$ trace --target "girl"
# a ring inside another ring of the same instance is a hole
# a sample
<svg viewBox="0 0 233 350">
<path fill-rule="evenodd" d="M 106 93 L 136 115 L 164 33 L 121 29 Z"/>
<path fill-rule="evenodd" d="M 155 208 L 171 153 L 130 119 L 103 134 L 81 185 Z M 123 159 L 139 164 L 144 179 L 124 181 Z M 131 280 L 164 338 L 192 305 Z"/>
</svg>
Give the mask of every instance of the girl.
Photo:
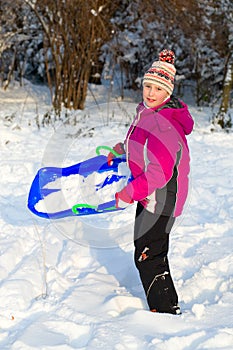
<svg viewBox="0 0 233 350">
<path fill-rule="evenodd" d="M 188 191 L 189 153 L 186 137 L 193 130 L 193 120 L 186 105 L 172 95 L 176 70 L 174 66 L 175 55 L 172 51 L 164 50 L 159 54 L 159 61 L 155 61 L 145 74 L 143 80 L 143 102 L 138 105 L 136 116 L 128 131 L 124 144 L 119 143 L 113 149 L 120 154 L 126 153 L 127 162 L 134 179 L 115 195 L 117 208 L 123 208 L 137 200 L 137 205 L 134 229 L 135 261 L 136 266 L 139 271 L 140 276 L 150 310 L 154 312 L 177 314 L 181 313 L 178 303 L 178 298 L 170 272 L 168 258 L 169 234 L 177 216 L 181 215 Z M 109 163 L 114 156 L 111 152 L 108 156 Z"/>
</svg>

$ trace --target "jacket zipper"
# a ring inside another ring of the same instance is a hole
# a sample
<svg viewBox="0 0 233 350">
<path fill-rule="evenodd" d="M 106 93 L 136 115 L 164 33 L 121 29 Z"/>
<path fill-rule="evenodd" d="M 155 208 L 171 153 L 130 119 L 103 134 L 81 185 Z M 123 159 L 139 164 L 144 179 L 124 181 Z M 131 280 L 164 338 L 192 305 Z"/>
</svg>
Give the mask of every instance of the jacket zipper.
<svg viewBox="0 0 233 350">
<path fill-rule="evenodd" d="M 125 142 L 126 146 L 126 162 L 129 167 L 129 160 L 128 145 L 130 136 L 131 136 L 135 129 L 137 125 L 140 120 L 141 116 L 141 114 L 144 110 L 144 109 L 140 112 L 138 112 L 137 116 L 134 121 L 134 125 L 133 125 L 132 129 L 127 137 Z"/>
</svg>

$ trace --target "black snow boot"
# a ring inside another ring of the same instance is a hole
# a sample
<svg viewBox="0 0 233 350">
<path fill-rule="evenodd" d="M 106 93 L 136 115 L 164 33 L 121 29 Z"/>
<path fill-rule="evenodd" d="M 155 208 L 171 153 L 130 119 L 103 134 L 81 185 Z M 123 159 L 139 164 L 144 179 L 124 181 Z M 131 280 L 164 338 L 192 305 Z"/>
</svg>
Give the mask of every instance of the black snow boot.
<svg viewBox="0 0 233 350">
<path fill-rule="evenodd" d="M 146 292 L 147 301 L 149 306 L 150 310 L 154 312 L 166 313 L 175 314 L 177 315 L 182 313 L 178 304 L 178 299 L 176 291 L 172 280 L 169 272 L 166 271 L 162 274 L 156 275 L 149 286 Z"/>
</svg>

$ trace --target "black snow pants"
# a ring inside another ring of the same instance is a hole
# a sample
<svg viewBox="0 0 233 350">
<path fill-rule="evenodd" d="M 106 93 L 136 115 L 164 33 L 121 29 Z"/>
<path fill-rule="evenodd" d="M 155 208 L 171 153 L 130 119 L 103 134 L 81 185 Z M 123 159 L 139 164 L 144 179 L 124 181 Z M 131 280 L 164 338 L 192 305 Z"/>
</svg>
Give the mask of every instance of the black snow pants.
<svg viewBox="0 0 233 350">
<path fill-rule="evenodd" d="M 137 206 L 134 230 L 135 260 L 136 267 L 139 271 L 140 276 L 150 310 L 158 312 L 175 313 L 174 310 L 177 306 L 178 302 L 178 298 L 170 272 L 168 259 L 169 239 L 169 234 L 174 223 L 175 219 L 172 217 L 154 214 L 147 210 L 138 202 Z"/>
</svg>

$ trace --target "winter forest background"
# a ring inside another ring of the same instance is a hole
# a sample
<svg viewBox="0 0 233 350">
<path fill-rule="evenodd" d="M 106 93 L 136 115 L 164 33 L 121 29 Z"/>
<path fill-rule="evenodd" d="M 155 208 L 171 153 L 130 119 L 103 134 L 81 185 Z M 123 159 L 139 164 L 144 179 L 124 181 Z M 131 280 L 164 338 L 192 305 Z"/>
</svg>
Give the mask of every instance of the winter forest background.
<svg viewBox="0 0 233 350">
<path fill-rule="evenodd" d="M 232 105 L 233 73 L 233 0 L 166 0 L 136 0 L 132 1 L 92 0 L 85 1 L 81 0 L 0 0 L 0 77 L 2 89 L 7 89 L 12 81 L 16 80 L 23 84 L 24 77 L 35 84 L 47 84 L 50 88 L 52 110 L 46 114 L 45 119 L 59 118 L 62 109 L 71 110 L 84 109 L 87 92 L 93 93 L 89 83 L 100 84 L 104 83 L 109 85 L 109 97 L 116 86 L 120 98 L 124 99 L 125 89 L 132 91 L 132 95 L 137 101 L 143 74 L 152 61 L 158 59 L 158 53 L 164 48 L 173 49 L 176 55 L 176 92 L 181 98 L 188 90 L 197 106 L 219 107 L 210 116 L 210 123 L 213 128 L 231 128 L 232 120 L 229 110 Z"/>
</svg>

